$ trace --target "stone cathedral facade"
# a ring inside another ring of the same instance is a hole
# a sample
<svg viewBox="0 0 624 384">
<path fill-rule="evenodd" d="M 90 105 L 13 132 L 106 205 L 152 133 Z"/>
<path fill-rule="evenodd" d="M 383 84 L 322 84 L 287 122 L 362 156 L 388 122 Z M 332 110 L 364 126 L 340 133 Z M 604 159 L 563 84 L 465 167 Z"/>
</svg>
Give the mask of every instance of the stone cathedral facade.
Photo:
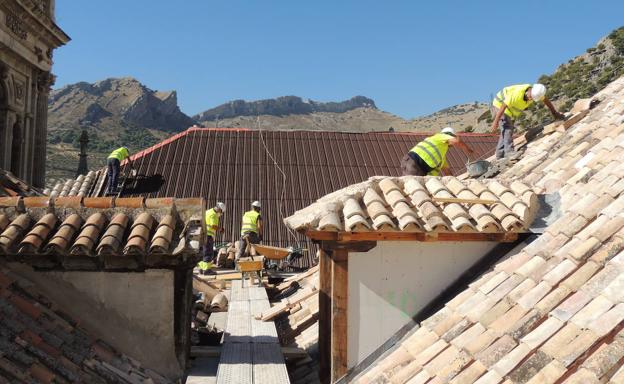
<svg viewBox="0 0 624 384">
<path fill-rule="evenodd" d="M 65 44 L 71 39 L 55 24 L 54 9 L 54 0 L 0 0 L 0 168 L 10 171 L 15 175 L 36 187 L 43 187 L 45 179 L 47 121 L 47 108 L 49 91 L 54 82 L 54 75 L 51 73 L 53 50 Z"/>
</svg>

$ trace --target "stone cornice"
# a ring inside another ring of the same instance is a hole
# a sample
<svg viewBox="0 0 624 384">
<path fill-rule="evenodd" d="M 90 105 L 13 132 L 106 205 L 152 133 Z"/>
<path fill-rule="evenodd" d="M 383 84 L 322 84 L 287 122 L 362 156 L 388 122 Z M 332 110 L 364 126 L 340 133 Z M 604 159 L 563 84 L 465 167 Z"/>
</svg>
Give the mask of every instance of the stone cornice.
<svg viewBox="0 0 624 384">
<path fill-rule="evenodd" d="M 54 48 L 58 47 L 67 43 L 71 39 L 68 35 L 58 27 L 37 1 L 29 0 L 0 0 L 0 6 L 6 9 L 24 22 L 23 26 L 31 32 L 43 38 Z"/>
</svg>

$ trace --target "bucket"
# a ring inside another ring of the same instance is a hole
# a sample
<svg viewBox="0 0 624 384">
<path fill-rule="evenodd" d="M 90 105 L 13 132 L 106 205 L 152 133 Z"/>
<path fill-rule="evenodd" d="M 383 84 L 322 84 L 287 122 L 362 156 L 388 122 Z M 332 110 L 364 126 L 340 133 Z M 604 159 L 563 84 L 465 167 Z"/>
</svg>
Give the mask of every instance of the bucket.
<svg viewBox="0 0 624 384">
<path fill-rule="evenodd" d="M 479 160 L 474 162 L 470 163 L 467 164 L 467 170 L 470 177 L 478 177 L 486 173 L 490 166 L 490 162 L 489 162 L 485 160 Z"/>
</svg>

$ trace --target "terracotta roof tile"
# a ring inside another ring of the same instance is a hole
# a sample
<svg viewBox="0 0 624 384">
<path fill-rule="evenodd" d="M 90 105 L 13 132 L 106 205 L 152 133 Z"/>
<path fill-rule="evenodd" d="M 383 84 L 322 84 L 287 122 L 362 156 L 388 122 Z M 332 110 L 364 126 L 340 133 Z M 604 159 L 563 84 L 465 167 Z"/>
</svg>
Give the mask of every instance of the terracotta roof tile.
<svg viewBox="0 0 624 384">
<path fill-rule="evenodd" d="M 296 230 L 310 229 L 339 231 L 342 227 L 349 231 L 390 231 L 399 230 L 417 231 L 422 228 L 427 231 L 474 232 L 488 232 L 523 231 L 532 219 L 533 212 L 537 209 L 537 203 L 533 202 L 530 206 L 521 201 L 522 197 L 514 195 L 514 190 L 495 182 L 491 192 L 486 185 L 473 181 L 466 185 L 454 177 L 435 178 L 426 177 L 381 178 L 377 177 L 345 189 L 343 193 L 336 192 L 299 212 L 284 221 Z M 481 198 L 500 202 L 489 207 L 479 204 L 465 206 L 456 202 L 441 203 L 435 202 L 435 198 L 473 198 L 477 196 Z M 515 189 L 530 193 L 524 187 Z"/>
<path fill-rule="evenodd" d="M 5 227 L 0 232 L 0 253 L 15 261 L 21 261 L 43 269 L 84 269 L 91 270 L 112 266 L 105 257 L 112 256 L 119 259 L 114 268 L 136 269 L 153 266 L 164 267 L 178 265 L 182 261 L 178 258 L 163 258 L 164 255 L 178 254 L 193 255 L 188 261 L 198 256 L 198 242 L 201 230 L 202 204 L 194 205 L 189 201 L 180 208 L 175 205 L 169 206 L 165 205 L 155 209 L 141 208 L 107 208 L 103 209 L 70 205 L 28 208 L 26 212 L 24 207 L 0 207 L 0 224 Z M 160 255 L 153 258 L 149 255 Z"/>
</svg>

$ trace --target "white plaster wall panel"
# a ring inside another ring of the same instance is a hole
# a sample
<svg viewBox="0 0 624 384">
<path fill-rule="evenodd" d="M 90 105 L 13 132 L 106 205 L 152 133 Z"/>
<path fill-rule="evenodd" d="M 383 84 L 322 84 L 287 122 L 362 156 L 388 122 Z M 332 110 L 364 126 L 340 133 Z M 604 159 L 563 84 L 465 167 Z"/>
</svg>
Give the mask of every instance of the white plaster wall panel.
<svg viewBox="0 0 624 384">
<path fill-rule="evenodd" d="M 348 367 L 351 368 L 360 362 L 392 336 L 416 314 L 459 277 L 466 270 L 498 244 L 493 242 L 447 242 L 431 243 L 397 241 L 393 242 L 379 242 L 377 247 L 366 253 L 349 253 Z"/>
</svg>

